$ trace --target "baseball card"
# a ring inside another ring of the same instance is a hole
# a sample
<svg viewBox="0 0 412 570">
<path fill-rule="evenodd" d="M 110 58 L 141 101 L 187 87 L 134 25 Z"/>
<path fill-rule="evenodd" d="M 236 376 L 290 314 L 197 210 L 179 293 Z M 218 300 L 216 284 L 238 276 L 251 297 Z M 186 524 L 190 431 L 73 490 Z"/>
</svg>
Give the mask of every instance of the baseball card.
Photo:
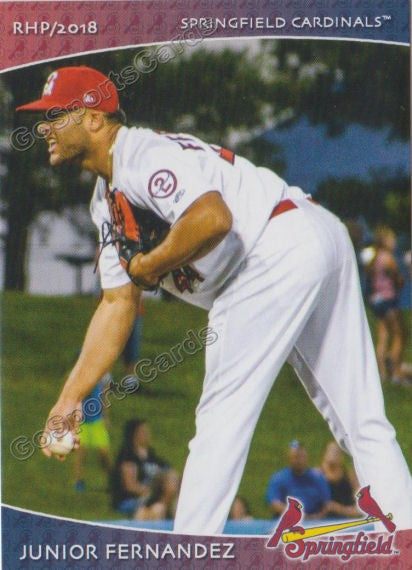
<svg viewBox="0 0 412 570">
<path fill-rule="evenodd" d="M 1 2 L 0 79 L 1 284 L 3 293 L 1 417 L 2 443 L 2 567 L 16 569 L 161 568 L 406 568 L 412 556 L 412 418 L 410 152 L 410 6 L 408 0 L 193 0 L 41 1 Z"/>
</svg>

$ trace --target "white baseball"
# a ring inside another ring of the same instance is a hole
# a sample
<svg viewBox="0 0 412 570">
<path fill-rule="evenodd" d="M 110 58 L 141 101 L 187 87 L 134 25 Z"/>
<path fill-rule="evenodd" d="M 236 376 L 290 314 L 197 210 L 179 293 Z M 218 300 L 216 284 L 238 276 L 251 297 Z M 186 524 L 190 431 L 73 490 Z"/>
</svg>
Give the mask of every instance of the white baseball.
<svg viewBox="0 0 412 570">
<path fill-rule="evenodd" d="M 58 432 L 53 432 L 48 436 L 48 440 L 47 447 L 53 454 L 60 455 L 66 455 L 72 451 L 74 444 L 74 439 L 72 434 L 70 431 L 61 436 L 60 437 Z"/>
</svg>

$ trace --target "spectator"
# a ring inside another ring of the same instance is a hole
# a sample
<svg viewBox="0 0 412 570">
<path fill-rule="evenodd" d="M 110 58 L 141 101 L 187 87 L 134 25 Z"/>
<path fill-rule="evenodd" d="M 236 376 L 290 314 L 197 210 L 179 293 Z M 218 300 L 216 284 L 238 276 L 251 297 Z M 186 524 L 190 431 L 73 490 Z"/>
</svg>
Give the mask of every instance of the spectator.
<svg viewBox="0 0 412 570">
<path fill-rule="evenodd" d="M 355 493 L 360 488 L 354 471 L 347 468 L 344 463 L 343 453 L 335 441 L 330 441 L 327 446 L 321 462 L 320 471 L 329 483 L 331 494 L 331 500 L 329 503 L 329 509 L 328 514 L 332 516 L 345 517 L 355 517 L 361 513 L 356 506 L 355 501 Z"/>
<path fill-rule="evenodd" d="M 314 469 L 308 467 L 307 451 L 305 447 L 295 440 L 289 445 L 288 454 L 288 458 L 289 466 L 279 471 L 272 476 L 269 483 L 266 495 L 266 501 L 275 517 L 283 513 L 287 505 L 287 497 L 290 496 L 299 500 L 303 505 L 306 519 L 322 518 L 327 514 L 331 495 L 329 486 L 323 475 Z"/>
<path fill-rule="evenodd" d="M 242 496 L 236 496 L 232 504 L 229 516 L 229 520 L 235 520 L 242 521 L 253 520 L 248 503 Z"/>
<path fill-rule="evenodd" d="M 368 285 L 368 300 L 372 310 L 378 321 L 377 331 L 376 352 L 379 369 L 382 381 L 388 378 L 399 384 L 402 378 L 401 364 L 405 345 L 405 338 L 399 303 L 399 294 L 404 282 L 403 278 L 394 255 L 396 244 L 396 237 L 394 232 L 386 226 L 380 226 L 375 230 L 374 243 L 375 255 L 367 267 Z"/>
<path fill-rule="evenodd" d="M 166 471 L 159 471 L 152 481 L 150 494 L 140 507 L 139 506 L 134 516 L 135 520 L 169 520 L 174 518 L 179 488 L 180 479 L 176 471 L 169 469 Z"/>
<path fill-rule="evenodd" d="M 112 497 L 113 507 L 122 513 L 133 516 L 137 509 L 150 494 L 150 486 L 155 476 L 160 472 L 169 468 L 168 464 L 156 455 L 151 445 L 151 432 L 146 420 L 129 420 L 125 425 L 124 442 L 116 461 L 112 477 Z"/>
<path fill-rule="evenodd" d="M 86 456 L 92 450 L 97 450 L 101 465 L 109 478 L 112 464 L 110 453 L 110 442 L 107 427 L 107 419 L 104 394 L 109 389 L 111 380 L 111 375 L 107 373 L 88 396 L 82 401 L 82 409 L 83 421 L 80 427 L 79 435 L 80 437 L 80 447 L 75 454 L 74 461 L 75 489 L 79 491 L 86 491 L 86 486 L 83 475 Z"/>
</svg>

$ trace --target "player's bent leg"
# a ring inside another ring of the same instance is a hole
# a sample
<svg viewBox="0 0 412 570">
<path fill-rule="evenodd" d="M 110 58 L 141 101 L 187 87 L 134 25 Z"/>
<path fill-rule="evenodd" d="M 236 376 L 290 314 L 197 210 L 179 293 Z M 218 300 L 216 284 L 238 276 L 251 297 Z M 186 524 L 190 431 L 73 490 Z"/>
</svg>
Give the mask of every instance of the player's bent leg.
<svg viewBox="0 0 412 570">
<path fill-rule="evenodd" d="M 175 521 L 174 530 L 179 533 L 214 534 L 221 533 L 240 482 L 255 426 L 266 398 L 281 365 L 280 361 L 274 371 L 274 361 L 268 359 L 260 365 L 256 361 L 257 371 L 242 371 L 240 367 L 234 367 L 232 376 L 228 370 L 212 378 L 207 375 L 205 380 L 209 387 L 202 397 L 196 413 L 196 434 L 189 444 L 190 453 L 184 470 Z M 224 349 L 221 358 L 226 358 Z M 211 387 L 216 384 L 216 391 Z"/>
<path fill-rule="evenodd" d="M 317 303 L 323 267 L 312 232 L 298 231 L 304 224 L 301 213 L 295 211 L 274 221 L 248 260 L 247 265 L 232 285 L 219 297 L 209 316 L 209 324 L 217 334 L 217 341 L 206 349 L 206 375 L 201 399 L 196 414 L 196 434 L 190 443 L 190 453 L 184 471 L 175 522 L 174 531 L 181 533 L 216 534 L 222 531 L 242 475 L 254 429 L 264 403 L 276 376 Z"/>
<path fill-rule="evenodd" d="M 350 256 L 339 271 L 333 276 L 324 292 L 322 301 L 310 318 L 289 359 L 300 377 L 313 401 L 327 421 L 338 442 L 352 455 L 357 475 L 361 485 L 371 485 L 371 492 L 385 513 L 393 512 L 393 519 L 398 529 L 412 528 L 412 480 L 406 463 L 396 439 L 395 430 L 386 418 L 380 380 L 372 342 L 361 295 L 355 259 Z"/>
</svg>

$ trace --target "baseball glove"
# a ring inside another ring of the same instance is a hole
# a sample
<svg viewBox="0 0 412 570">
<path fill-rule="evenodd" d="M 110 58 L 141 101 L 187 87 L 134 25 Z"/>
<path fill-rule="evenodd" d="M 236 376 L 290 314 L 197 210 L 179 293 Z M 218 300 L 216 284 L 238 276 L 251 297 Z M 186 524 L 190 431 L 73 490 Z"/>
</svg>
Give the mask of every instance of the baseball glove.
<svg viewBox="0 0 412 570">
<path fill-rule="evenodd" d="M 102 238 L 101 251 L 106 246 L 110 244 L 114 244 L 117 250 L 120 262 L 133 282 L 141 288 L 141 284 L 136 282 L 129 270 L 131 260 L 137 253 L 147 253 L 156 247 L 165 237 L 169 229 L 169 225 L 149 210 L 145 210 L 131 205 L 123 193 L 117 190 L 106 192 L 106 197 L 108 204 L 111 218 L 111 222 L 104 222 L 102 229 Z M 146 290 L 154 290 L 158 287 L 147 287 Z"/>
<path fill-rule="evenodd" d="M 131 260 L 138 253 L 148 253 L 162 242 L 171 227 L 151 211 L 132 206 L 123 193 L 115 189 L 111 191 L 107 190 L 106 197 L 112 222 L 104 222 L 102 229 L 102 242 L 99 257 L 103 248 L 110 244 L 114 244 L 117 250 L 120 261 L 132 282 L 140 288 L 151 291 L 156 290 L 158 286 L 150 287 L 142 287 L 141 283 L 137 282 L 129 270 Z M 175 287 L 181 292 L 188 291 L 193 294 L 193 285 L 196 280 L 203 281 L 202 277 L 191 267 L 187 265 L 171 271 Z M 160 277 L 161 281 L 166 275 Z"/>
</svg>

